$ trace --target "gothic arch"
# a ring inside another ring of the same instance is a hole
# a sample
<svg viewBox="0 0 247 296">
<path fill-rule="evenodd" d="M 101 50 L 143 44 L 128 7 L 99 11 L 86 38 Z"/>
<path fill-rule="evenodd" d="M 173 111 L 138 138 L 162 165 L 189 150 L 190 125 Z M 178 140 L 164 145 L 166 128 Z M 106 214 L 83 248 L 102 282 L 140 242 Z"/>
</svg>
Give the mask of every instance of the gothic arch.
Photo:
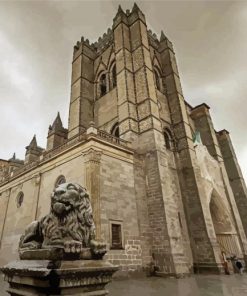
<svg viewBox="0 0 247 296">
<path fill-rule="evenodd" d="M 103 96 L 108 92 L 109 88 L 108 77 L 108 73 L 106 69 L 103 69 L 97 74 L 96 79 L 96 84 L 95 82 L 96 88 L 96 98 L 99 98 Z"/>
<path fill-rule="evenodd" d="M 152 61 L 153 67 L 157 67 L 159 70 L 161 74 L 162 72 L 161 70 L 162 68 L 161 64 L 157 56 L 156 52 L 154 52 L 153 60 Z"/>
<path fill-rule="evenodd" d="M 153 67 L 154 76 L 155 84 L 156 87 L 160 92 L 165 93 L 165 85 L 163 79 L 163 73 L 161 64 L 158 58 L 156 53 L 154 53 L 154 56 L 152 61 Z"/>
<path fill-rule="evenodd" d="M 108 70 L 110 70 L 110 68 L 113 62 L 115 62 L 115 54 L 113 49 L 113 47 L 109 56 L 109 58 L 107 63 L 108 67 L 107 65 Z"/>
<path fill-rule="evenodd" d="M 223 252 L 228 256 L 236 255 L 238 256 L 242 256 L 241 248 L 239 242 L 238 236 L 230 210 L 227 205 L 222 198 L 215 189 L 213 189 L 210 196 L 209 207 L 210 212 L 216 238 L 222 252 Z"/>
<path fill-rule="evenodd" d="M 174 143 L 172 134 L 170 130 L 171 129 L 165 128 L 163 132 L 165 144 L 166 149 L 171 150 L 174 148 Z"/>
<path fill-rule="evenodd" d="M 119 138 L 120 134 L 119 136 L 119 124 L 117 121 L 112 127 L 110 132 L 114 137 Z"/>
<path fill-rule="evenodd" d="M 109 68 L 109 72 L 110 84 L 109 82 L 110 86 L 110 90 L 111 89 L 115 88 L 117 84 L 117 80 L 116 65 L 115 58 L 111 63 Z"/>
<path fill-rule="evenodd" d="M 111 47 L 111 51 L 108 58 L 107 65 L 108 71 L 109 69 L 109 67 L 115 59 L 115 54 L 113 46 Z"/>
<path fill-rule="evenodd" d="M 102 57 L 101 55 L 100 60 L 98 64 L 98 66 L 95 72 L 95 83 L 97 82 L 99 74 L 103 71 L 106 71 L 107 73 L 107 67 L 103 61 L 102 62 Z"/>
<path fill-rule="evenodd" d="M 156 87 L 160 92 L 161 90 L 161 79 L 158 71 L 156 70 L 158 69 L 154 69 L 155 83 Z"/>
</svg>

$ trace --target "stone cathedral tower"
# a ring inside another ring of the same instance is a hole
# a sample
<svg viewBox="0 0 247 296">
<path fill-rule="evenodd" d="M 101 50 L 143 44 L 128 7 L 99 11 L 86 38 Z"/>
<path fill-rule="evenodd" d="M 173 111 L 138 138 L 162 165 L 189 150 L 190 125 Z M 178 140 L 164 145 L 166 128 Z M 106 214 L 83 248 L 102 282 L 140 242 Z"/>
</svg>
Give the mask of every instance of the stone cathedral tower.
<svg viewBox="0 0 247 296">
<path fill-rule="evenodd" d="M 4 263 L 7 249 L 11 246 L 10 258 L 15 257 L 18 238 L 24 227 L 34 219 L 48 212 L 48 195 L 57 183 L 67 181 L 76 181 L 86 186 L 91 195 L 97 233 L 97 237 L 106 240 L 109 248 L 108 259 L 121 266 L 122 271 L 142 270 L 154 263 L 160 275 L 177 275 L 190 273 L 195 271 L 219 273 L 223 271 L 222 260 L 222 251 L 227 255 L 236 255 L 245 260 L 247 253 L 247 210 L 247 191 L 228 132 L 223 130 L 217 133 L 214 129 L 208 106 L 204 104 L 193 107 L 186 102 L 183 96 L 173 45 L 162 31 L 159 39 L 147 27 L 144 15 L 135 3 L 131 11 L 124 12 L 120 6 L 111 27 L 96 43 L 91 43 L 83 38 L 74 46 L 72 68 L 71 93 L 68 130 L 63 127 L 59 114 L 49 129 L 46 150 L 38 147 L 35 139 L 35 154 L 32 158 L 29 150 L 25 162 L 15 165 L 17 159 L 1 162 L 0 207 L 1 211 L 0 226 L 1 241 L 0 258 Z M 15 223 L 11 223 L 11 218 L 15 212 Z"/>
</svg>

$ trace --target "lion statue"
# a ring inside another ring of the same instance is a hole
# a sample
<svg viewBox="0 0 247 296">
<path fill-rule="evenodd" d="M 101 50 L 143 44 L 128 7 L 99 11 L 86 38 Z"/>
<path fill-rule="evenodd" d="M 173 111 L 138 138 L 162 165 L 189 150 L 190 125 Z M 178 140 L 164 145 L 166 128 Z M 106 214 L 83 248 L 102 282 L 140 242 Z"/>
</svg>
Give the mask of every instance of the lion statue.
<svg viewBox="0 0 247 296">
<path fill-rule="evenodd" d="M 20 258 L 28 251 L 41 250 L 60 250 L 64 254 L 63 259 L 72 258 L 82 259 L 84 256 L 80 256 L 85 250 L 91 254 L 85 259 L 102 259 L 102 258 L 106 252 L 106 244 L 95 240 L 95 228 L 89 196 L 86 189 L 77 184 L 71 183 L 64 183 L 55 188 L 51 196 L 51 209 L 49 214 L 37 221 L 32 222 L 27 228 L 24 235 L 21 236 L 19 246 Z M 72 257 L 68 255 L 73 255 Z"/>
</svg>

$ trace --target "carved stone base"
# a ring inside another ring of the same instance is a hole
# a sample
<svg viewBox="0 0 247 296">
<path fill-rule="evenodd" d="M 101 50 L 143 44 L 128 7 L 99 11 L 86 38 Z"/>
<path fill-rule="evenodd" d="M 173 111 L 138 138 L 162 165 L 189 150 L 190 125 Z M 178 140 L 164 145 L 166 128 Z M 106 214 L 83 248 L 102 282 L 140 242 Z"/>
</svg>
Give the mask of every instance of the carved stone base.
<svg viewBox="0 0 247 296">
<path fill-rule="evenodd" d="M 113 265 L 107 261 L 103 260 L 92 260 L 60 261 L 38 260 L 20 260 L 9 263 L 9 264 L 0 269 L 5 274 L 5 279 L 9 284 L 7 291 L 11 296 L 33 296 L 37 295 L 41 296 L 50 295 L 55 295 L 100 296 L 104 296 L 108 294 L 108 291 L 104 287 L 111 281 L 113 273 L 117 271 L 118 267 Z"/>
</svg>

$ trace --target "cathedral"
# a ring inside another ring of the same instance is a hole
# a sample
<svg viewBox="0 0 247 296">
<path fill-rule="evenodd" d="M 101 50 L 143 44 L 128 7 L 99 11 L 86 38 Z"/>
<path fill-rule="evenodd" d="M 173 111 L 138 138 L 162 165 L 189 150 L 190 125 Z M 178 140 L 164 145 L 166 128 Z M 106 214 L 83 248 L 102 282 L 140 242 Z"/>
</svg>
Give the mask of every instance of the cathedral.
<svg viewBox="0 0 247 296">
<path fill-rule="evenodd" d="M 196 272 L 205 273 L 223 273 L 223 257 L 235 256 L 247 262 L 247 189 L 227 130 L 215 131 L 210 114 L 210 107 L 204 103 L 192 107 L 184 98 L 172 42 L 161 32 L 159 38 L 147 28 L 145 16 L 136 3 L 131 10 L 124 11 L 119 7 L 111 27 L 97 42 L 92 43 L 82 37 L 74 46 L 73 53 L 68 128 L 63 126 L 59 113 L 48 129 L 46 148 L 39 147 L 35 135 L 26 149 L 25 160 L 19 160 L 14 156 L 8 160 L 0 159 L 0 266 L 18 257 L 18 245 L 20 237 L 26 226 L 49 212 L 51 192 L 61 183 L 74 182 L 86 187 L 90 195 L 96 228 L 96 238 L 107 243 L 107 259 L 120 266 L 121 272 L 135 272 L 147 270 L 153 265 L 157 274 L 163 276 L 180 276 Z"/>
</svg>

